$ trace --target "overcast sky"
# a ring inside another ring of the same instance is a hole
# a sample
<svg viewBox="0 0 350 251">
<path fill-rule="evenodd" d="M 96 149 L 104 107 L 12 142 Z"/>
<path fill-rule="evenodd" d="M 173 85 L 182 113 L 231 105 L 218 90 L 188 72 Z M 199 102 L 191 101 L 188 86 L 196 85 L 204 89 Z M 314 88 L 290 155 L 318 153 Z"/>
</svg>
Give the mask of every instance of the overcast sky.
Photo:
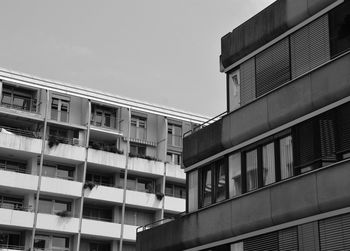
<svg viewBox="0 0 350 251">
<path fill-rule="evenodd" d="M 225 75 L 219 72 L 220 38 L 225 34 L 273 2 L 274 0 L 122 0 L 33 0 L 29 1 L 13 0 L 0 0 L 0 67 L 44 78 L 65 82 L 130 98 L 210 116 L 217 115 L 225 110 Z"/>
</svg>

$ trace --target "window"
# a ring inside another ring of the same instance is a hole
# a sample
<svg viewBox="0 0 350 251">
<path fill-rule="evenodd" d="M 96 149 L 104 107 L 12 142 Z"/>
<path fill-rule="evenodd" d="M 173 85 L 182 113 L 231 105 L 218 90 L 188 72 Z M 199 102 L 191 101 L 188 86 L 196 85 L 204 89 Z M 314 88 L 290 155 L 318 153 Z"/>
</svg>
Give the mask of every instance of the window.
<svg viewBox="0 0 350 251">
<path fill-rule="evenodd" d="M 45 176 L 49 177 L 58 178 L 69 180 L 74 180 L 74 172 L 75 168 L 73 167 L 56 164 L 44 163 L 42 171 L 42 175 Z M 40 163 L 37 164 L 40 165 Z"/>
<path fill-rule="evenodd" d="M 153 193 L 155 192 L 155 181 L 152 179 L 144 177 L 139 177 L 131 175 L 128 174 L 127 181 L 127 187 L 125 187 L 129 190 L 134 190 L 142 192 Z M 124 186 L 124 173 L 121 173 L 120 176 L 120 187 L 123 188 Z"/>
<path fill-rule="evenodd" d="M 165 188 L 165 195 L 174 197 L 181 198 L 185 199 L 186 197 L 186 191 L 185 186 L 177 184 L 169 183 L 167 181 Z"/>
<path fill-rule="evenodd" d="M 234 154 L 230 155 L 228 160 L 229 162 L 229 189 L 230 197 L 233 197 L 241 194 L 242 193 L 242 189 L 241 160 L 241 155 L 239 152 Z"/>
<path fill-rule="evenodd" d="M 89 246 L 89 251 L 109 251 L 111 250 L 110 245 L 109 243 L 90 243 Z"/>
<path fill-rule="evenodd" d="M 227 74 L 227 82 L 228 88 L 227 86 L 228 104 L 228 111 L 230 112 L 240 107 L 240 81 L 239 70 L 237 70 L 235 71 Z"/>
<path fill-rule="evenodd" d="M 36 112 L 36 100 L 32 97 L 34 97 L 36 93 L 35 91 L 22 88 L 20 88 L 8 85 L 4 85 L 3 88 L 1 101 L 1 105 L 10 108 L 32 112 Z"/>
<path fill-rule="evenodd" d="M 167 137 L 168 142 L 168 146 L 182 147 L 182 126 L 180 125 L 178 125 L 170 123 L 168 125 L 168 139 Z"/>
<path fill-rule="evenodd" d="M 113 217 L 112 216 L 112 209 L 110 208 L 105 208 L 93 206 L 86 205 L 83 209 L 83 218 L 91 219 L 96 220 L 110 222 L 112 222 Z"/>
<path fill-rule="evenodd" d="M 69 120 L 69 114 L 70 104 L 69 100 L 66 100 L 52 97 L 51 110 L 51 119 L 54 120 L 64 122 L 68 122 Z"/>
<path fill-rule="evenodd" d="M 146 156 L 146 147 L 147 146 L 133 143 L 130 143 L 130 154 L 133 156 L 137 156 L 135 157 L 139 156 L 141 157 Z"/>
<path fill-rule="evenodd" d="M 16 197 L 12 196 L 4 196 L 0 195 L 0 208 L 3 208 L 17 210 L 23 210 L 23 198 Z"/>
<path fill-rule="evenodd" d="M 68 251 L 70 250 L 69 245 L 69 238 L 67 237 L 54 236 L 44 235 L 37 235 L 35 236 L 34 245 L 34 250 L 43 250 L 62 251 Z"/>
<path fill-rule="evenodd" d="M 130 208 L 130 207 L 125 209 L 125 224 L 130 225 L 138 226 L 142 226 L 153 222 L 154 220 L 154 213 L 155 212 L 138 209 Z"/>
<path fill-rule="evenodd" d="M 201 194 L 200 207 L 204 207 L 217 202 L 224 200 L 228 198 L 228 180 L 227 163 L 226 159 L 221 159 L 205 167 L 201 171 L 201 191 L 200 189 Z"/>
<path fill-rule="evenodd" d="M 117 128 L 117 121 L 116 116 L 117 110 L 112 108 L 107 107 L 94 104 L 92 108 L 91 117 L 91 124 L 97 126 L 111 128 Z"/>
<path fill-rule="evenodd" d="M 71 202 L 67 202 L 58 200 L 50 199 L 39 199 L 39 206 L 38 211 L 39 213 L 50 214 L 54 214 L 62 212 L 71 212 Z"/>
<path fill-rule="evenodd" d="M 98 185 L 109 186 L 113 186 L 114 184 L 113 177 L 111 175 L 105 174 L 99 174 L 87 173 L 86 177 L 86 181 L 90 181 Z"/>
<path fill-rule="evenodd" d="M 0 250 L 5 249 L 5 250 L 10 249 L 22 249 L 23 251 L 23 239 L 21 235 L 22 234 L 18 232 L 10 231 L 0 230 Z"/>
<path fill-rule="evenodd" d="M 145 140 L 147 139 L 146 130 L 147 120 L 145 117 L 135 116 L 137 115 L 132 115 L 131 118 L 131 128 L 130 137 L 136 139 L 140 139 Z"/>
<path fill-rule="evenodd" d="M 291 135 L 289 135 L 279 140 L 280 166 L 281 180 L 294 176 L 293 160 L 293 156 L 292 139 Z"/>
<path fill-rule="evenodd" d="M 329 15 L 330 27 L 330 32 L 331 52 L 331 56 L 334 57 L 350 49 L 350 28 L 349 30 L 350 24 L 350 1 L 346 1 L 334 9 L 330 11 Z"/>
<path fill-rule="evenodd" d="M 26 171 L 26 167 L 24 163 L 21 163 L 7 160 L 1 159 L 0 160 L 0 169 L 2 169 L 15 172 L 25 173 Z"/>
<path fill-rule="evenodd" d="M 250 191 L 258 188 L 258 162 L 257 149 L 255 149 L 251 151 L 245 153 L 246 161 L 246 187 L 247 191 Z"/>
<path fill-rule="evenodd" d="M 181 154 L 179 153 L 168 152 L 167 155 L 167 162 L 172 163 L 170 164 L 181 165 Z"/>
</svg>

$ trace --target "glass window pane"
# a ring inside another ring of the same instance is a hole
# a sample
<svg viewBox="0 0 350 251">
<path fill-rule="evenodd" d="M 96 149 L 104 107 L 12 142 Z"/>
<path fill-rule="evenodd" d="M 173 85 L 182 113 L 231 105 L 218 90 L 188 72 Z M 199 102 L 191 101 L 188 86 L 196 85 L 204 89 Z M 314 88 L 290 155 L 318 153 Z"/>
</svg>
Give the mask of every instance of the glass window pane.
<svg viewBox="0 0 350 251">
<path fill-rule="evenodd" d="M 48 249 L 49 247 L 49 237 L 47 236 L 35 236 L 34 245 L 35 248 L 44 249 Z"/>
<path fill-rule="evenodd" d="M 97 110 L 95 117 L 95 125 L 97 126 L 101 126 L 102 124 L 102 112 L 98 111 Z"/>
<path fill-rule="evenodd" d="M 70 211 L 70 207 L 69 203 L 65 202 L 61 202 L 55 201 L 54 206 L 54 212 L 57 212 Z"/>
<path fill-rule="evenodd" d="M 226 167 L 223 160 L 222 160 L 217 163 L 218 166 L 216 168 L 216 202 L 218 202 L 226 199 L 226 193 L 227 189 L 226 184 Z"/>
<path fill-rule="evenodd" d="M 233 197 L 241 194 L 242 192 L 242 186 L 241 167 L 241 155 L 240 153 L 236 153 L 229 156 L 229 185 L 230 197 Z"/>
<path fill-rule="evenodd" d="M 105 113 L 104 126 L 109 127 L 111 127 L 111 114 Z"/>
<path fill-rule="evenodd" d="M 255 148 L 255 150 L 247 152 L 246 155 L 246 173 L 247 191 L 250 191 L 258 188 L 258 174 L 257 155 L 257 151 Z"/>
<path fill-rule="evenodd" d="M 172 196 L 174 196 L 173 187 L 174 186 L 170 184 L 166 184 L 165 191 L 165 195 Z"/>
<path fill-rule="evenodd" d="M 10 106 L 11 104 L 12 99 L 11 98 L 11 93 L 7 93 L 3 92 L 2 100 L 2 104 L 5 104 Z"/>
<path fill-rule="evenodd" d="M 203 183 L 202 191 L 203 197 L 202 201 L 202 205 L 205 206 L 210 205 L 212 202 L 212 184 L 211 175 L 212 177 L 211 167 L 209 166 L 203 170 L 203 176 L 202 185 Z"/>
<path fill-rule="evenodd" d="M 39 213 L 43 213 L 50 214 L 52 213 L 53 203 L 53 202 L 49 200 L 45 200 L 39 199 L 39 207 L 38 209 Z"/>
<path fill-rule="evenodd" d="M 48 177 L 56 177 L 56 167 L 55 167 L 44 165 L 42 171 L 42 175 Z M 39 173 L 39 170 L 38 171 Z"/>
<path fill-rule="evenodd" d="M 281 175 L 281 179 L 285 179 L 293 176 L 294 175 L 293 162 L 293 153 L 292 142 L 292 138 L 291 136 L 287 136 L 287 137 L 280 139 L 279 143 L 280 147 L 280 159 Z"/>
<path fill-rule="evenodd" d="M 69 248 L 69 239 L 64 237 L 55 237 L 55 235 L 52 239 L 52 247 L 55 248 Z"/>
<path fill-rule="evenodd" d="M 275 160 L 274 147 L 274 143 L 270 143 L 270 144 L 265 145 L 262 147 L 263 161 L 263 185 L 267 185 L 275 182 Z"/>
<path fill-rule="evenodd" d="M 10 233 L 8 237 L 8 245 L 15 246 L 21 246 L 21 241 L 20 243 L 21 237 L 20 239 L 20 234 Z"/>
</svg>

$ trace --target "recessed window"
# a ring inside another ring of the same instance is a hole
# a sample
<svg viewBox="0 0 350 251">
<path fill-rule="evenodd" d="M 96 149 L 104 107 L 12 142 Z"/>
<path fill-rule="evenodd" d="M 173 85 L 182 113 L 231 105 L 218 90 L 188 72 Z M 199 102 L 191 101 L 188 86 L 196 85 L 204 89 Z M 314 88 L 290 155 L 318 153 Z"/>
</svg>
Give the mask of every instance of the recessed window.
<svg viewBox="0 0 350 251">
<path fill-rule="evenodd" d="M 91 124 L 95 126 L 110 128 L 116 128 L 118 127 L 116 113 L 117 115 L 117 109 L 107 107 L 94 104 L 92 108 L 91 115 Z"/>
<path fill-rule="evenodd" d="M 200 193 L 201 191 L 200 207 L 204 207 L 217 202 L 224 200 L 228 198 L 228 180 L 227 163 L 226 159 L 221 159 L 201 169 L 201 186 Z"/>
<path fill-rule="evenodd" d="M 69 116 L 70 104 L 69 100 L 61 99 L 52 97 L 51 108 L 51 119 L 54 120 L 64 122 L 68 122 L 69 120 Z"/>
<path fill-rule="evenodd" d="M 35 98 L 36 94 L 36 91 L 22 88 L 16 87 L 9 85 L 4 84 L 3 87 L 2 95 L 1 100 L 1 105 L 6 107 L 15 109 L 20 110 L 32 112 L 36 112 L 36 108 L 37 102 Z"/>
<path fill-rule="evenodd" d="M 228 95 L 228 104 L 229 112 L 235 110 L 240 107 L 240 79 L 239 70 L 232 72 L 227 75 Z"/>
<path fill-rule="evenodd" d="M 53 250 L 68 251 L 70 250 L 69 245 L 69 238 L 67 237 L 43 235 L 36 235 L 35 238 L 34 242 L 34 246 L 35 250 Z"/>
<path fill-rule="evenodd" d="M 132 143 L 130 143 L 130 153 L 132 156 L 136 156 L 137 158 L 137 156 L 142 157 L 146 156 L 146 146 L 144 145 Z"/>
<path fill-rule="evenodd" d="M 147 119 L 144 117 L 133 115 L 131 117 L 131 128 L 130 137 L 135 139 L 139 139 L 146 140 L 147 138 L 146 132 L 147 126 Z"/>
<path fill-rule="evenodd" d="M 179 153 L 168 152 L 167 155 L 167 162 L 172 163 L 170 164 L 181 165 L 181 154 Z"/>
<path fill-rule="evenodd" d="M 168 142 L 168 146 L 182 147 L 182 126 L 180 125 L 178 125 L 170 123 L 168 125 L 168 139 L 167 137 Z"/>
<path fill-rule="evenodd" d="M 39 199 L 39 207 L 38 209 L 39 213 L 52 214 L 54 214 L 64 212 L 71 212 L 71 202 L 62 201 L 53 199 Z"/>
</svg>

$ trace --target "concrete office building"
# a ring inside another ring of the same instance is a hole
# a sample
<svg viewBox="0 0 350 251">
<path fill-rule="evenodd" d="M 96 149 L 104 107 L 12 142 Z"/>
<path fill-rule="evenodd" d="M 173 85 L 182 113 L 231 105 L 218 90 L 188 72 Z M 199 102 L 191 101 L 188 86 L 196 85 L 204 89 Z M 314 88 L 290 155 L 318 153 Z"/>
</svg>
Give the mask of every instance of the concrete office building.
<svg viewBox="0 0 350 251">
<path fill-rule="evenodd" d="M 180 250 L 194 251 L 198 250 L 225 251 L 350 250 L 350 13 L 350 0 L 278 0 L 271 5 L 220 39 L 222 48 L 220 59 L 221 69 L 227 76 L 227 113 L 211 124 L 184 136 L 184 162 L 187 179 L 187 214 L 178 219 L 137 234 L 137 251 Z"/>
<path fill-rule="evenodd" d="M 93 251 L 120 250 L 121 243 L 124 251 L 135 250 L 136 228 L 159 219 L 170 217 L 185 211 L 185 174 L 181 168 L 182 156 L 182 133 L 197 124 L 202 123 L 209 118 L 159 106 L 136 101 L 82 88 L 12 72 L 0 69 L 0 91 L 1 95 L 0 114 L 0 250 L 22 250 Z"/>
</svg>

